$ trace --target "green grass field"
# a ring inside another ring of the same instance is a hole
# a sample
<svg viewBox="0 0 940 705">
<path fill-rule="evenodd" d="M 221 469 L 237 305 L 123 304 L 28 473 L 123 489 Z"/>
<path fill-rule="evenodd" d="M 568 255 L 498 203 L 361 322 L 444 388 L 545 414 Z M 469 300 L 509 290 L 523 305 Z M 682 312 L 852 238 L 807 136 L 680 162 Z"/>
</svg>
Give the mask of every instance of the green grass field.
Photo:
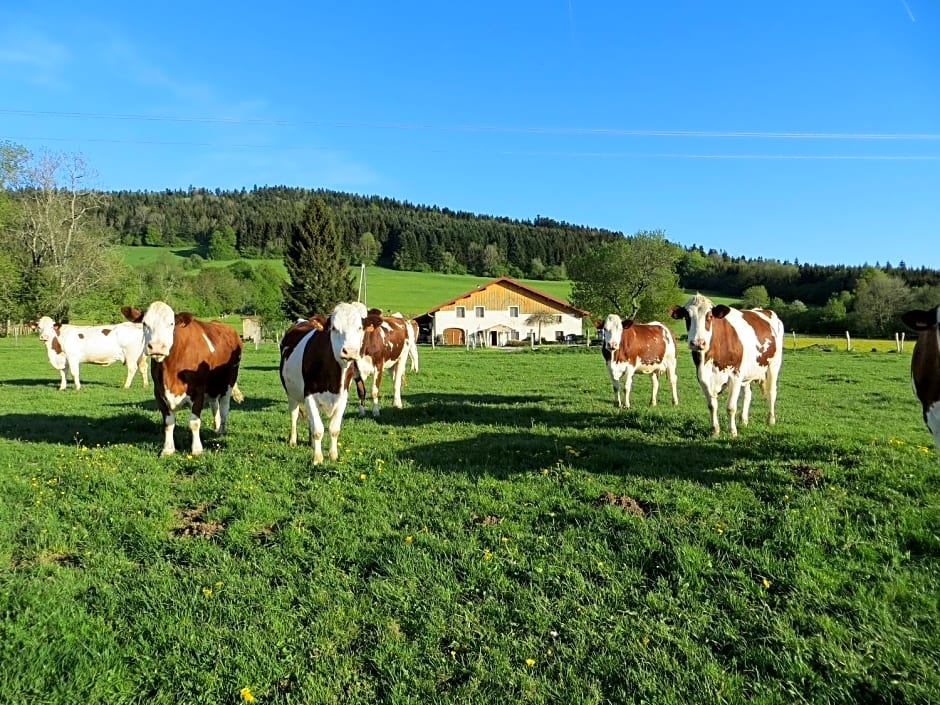
<svg viewBox="0 0 940 705">
<path fill-rule="evenodd" d="M 463 275 L 451 275 L 417 272 L 408 272 L 374 266 L 366 268 L 365 286 L 362 297 L 368 305 L 378 307 L 390 312 L 399 311 L 410 317 L 421 314 L 433 307 L 470 290 L 492 278 Z M 192 252 L 186 248 L 124 247 L 119 248 L 126 262 L 132 267 L 152 264 L 168 254 L 184 261 Z M 568 301 L 571 291 L 571 281 L 546 281 L 521 279 L 522 283 L 550 295 Z M 264 260 L 244 260 L 250 263 L 263 261 L 273 265 L 286 276 L 286 271 L 281 259 Z M 360 284 L 360 269 L 356 266 L 350 270 L 358 292 Z M 233 261 L 206 261 L 203 266 L 229 266 Z"/>
<path fill-rule="evenodd" d="M 909 354 L 786 351 L 775 427 L 765 426 L 765 400 L 755 394 L 751 423 L 737 439 L 708 437 L 708 414 L 687 353 L 680 358 L 680 406 L 648 407 L 649 380 L 635 380 L 632 410 L 616 410 L 599 350 L 580 347 L 512 351 L 421 348 L 421 372 L 408 374 L 402 411 L 389 408 L 387 388 L 379 421 L 346 413 L 339 462 L 312 467 L 309 447 L 287 447 L 287 410 L 272 343 L 245 350 L 240 383 L 247 400 L 232 407 L 227 438 L 203 431 L 204 456 L 157 458 L 163 434 L 150 389 L 121 389 L 122 370 L 84 365 L 82 390 L 60 392 L 40 342 L 30 337 L 0 340 L 0 493 L 0 676 L 4 701 L 14 703 L 374 703 L 926 703 L 940 701 L 940 464 L 908 383 Z M 177 447 L 190 445 L 185 422 L 177 425 Z"/>
</svg>

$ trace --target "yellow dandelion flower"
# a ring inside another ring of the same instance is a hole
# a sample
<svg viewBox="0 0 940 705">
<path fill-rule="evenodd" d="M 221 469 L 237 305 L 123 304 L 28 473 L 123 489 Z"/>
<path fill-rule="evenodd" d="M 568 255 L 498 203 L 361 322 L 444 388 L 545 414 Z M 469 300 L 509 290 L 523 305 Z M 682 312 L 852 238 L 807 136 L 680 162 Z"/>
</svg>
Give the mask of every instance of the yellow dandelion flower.
<svg viewBox="0 0 940 705">
<path fill-rule="evenodd" d="M 413 539 L 414 540 L 412 535 L 407 535 L 404 540 L 405 540 L 405 542 L 410 544 L 413 543 Z"/>
<path fill-rule="evenodd" d="M 771 583 L 766 577 L 762 577 L 762 583 L 764 590 L 769 589 L 770 585 L 771 587 Z"/>
<path fill-rule="evenodd" d="M 508 543 L 509 539 L 509 538 L 504 536 L 500 539 L 502 543 Z"/>
<path fill-rule="evenodd" d="M 366 473 L 360 473 L 359 478 L 362 481 L 366 480 L 367 476 Z"/>
<path fill-rule="evenodd" d="M 536 664 L 535 660 L 531 658 L 527 658 L 525 662 L 527 666 L 532 667 Z"/>
<path fill-rule="evenodd" d="M 488 548 L 483 550 L 483 559 L 486 560 L 490 560 L 492 557 L 492 552 Z"/>
<path fill-rule="evenodd" d="M 255 702 L 255 698 L 248 686 L 244 686 L 240 691 L 240 695 L 244 702 L 251 703 Z"/>
<path fill-rule="evenodd" d="M 202 590 L 203 595 L 208 596 L 206 597 L 212 596 L 213 592 L 212 588 L 208 587 L 203 587 Z"/>
<path fill-rule="evenodd" d="M 549 474 L 549 470 L 547 468 L 543 468 L 541 472 L 541 473 L 543 476 L 547 476 Z"/>
<path fill-rule="evenodd" d="M 648 645 L 650 642 L 650 638 L 648 635 L 644 635 L 642 639 L 642 642 L 644 646 Z"/>
</svg>

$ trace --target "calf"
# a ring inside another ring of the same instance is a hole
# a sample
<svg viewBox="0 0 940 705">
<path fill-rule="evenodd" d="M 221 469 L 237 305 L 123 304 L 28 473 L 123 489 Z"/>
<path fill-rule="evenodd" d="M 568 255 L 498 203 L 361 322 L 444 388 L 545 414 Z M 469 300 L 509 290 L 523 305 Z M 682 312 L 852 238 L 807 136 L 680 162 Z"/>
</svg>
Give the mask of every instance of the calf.
<svg viewBox="0 0 940 705">
<path fill-rule="evenodd" d="M 409 360 L 413 372 L 418 369 L 416 334 L 417 324 L 413 321 L 406 321 L 400 313 L 385 318 L 378 309 L 370 309 L 364 320 L 363 340 L 359 358 L 346 374 L 346 386 L 355 378 L 359 402 L 359 416 L 365 416 L 365 380 L 373 376 L 371 391 L 373 417 L 379 417 L 379 392 L 384 370 L 391 370 L 393 382 L 393 407 L 402 408 L 401 387 Z"/>
<path fill-rule="evenodd" d="M 938 451 L 940 451 L 940 305 L 928 311 L 920 310 L 908 311 L 902 315 L 903 322 L 918 333 L 911 360 L 911 376 L 913 389 L 923 407 L 923 418 L 934 438 Z"/>
<path fill-rule="evenodd" d="M 209 401 L 217 434 L 221 436 L 225 434 L 231 399 L 242 402 L 243 396 L 237 385 L 242 346 L 240 336 L 233 327 L 216 321 L 199 321 L 190 313 L 176 313 L 165 302 L 155 301 L 144 312 L 129 306 L 122 307 L 122 312 L 128 320 L 143 324 L 145 354 L 150 357 L 155 399 L 164 421 L 164 445 L 160 456 L 175 454 L 174 433 L 176 411 L 185 406 L 190 406 L 189 426 L 192 434 L 191 454 L 196 457 L 204 451 L 200 436 L 201 414 L 205 401 Z"/>
<path fill-rule="evenodd" d="M 720 432 L 717 410 L 719 393 L 727 386 L 728 390 L 727 410 L 730 436 L 737 436 L 736 418 L 738 398 L 743 386 L 744 396 L 741 415 L 741 423 L 747 426 L 751 396 L 750 382 L 757 381 L 768 400 L 768 424 L 775 425 L 775 406 L 779 373 L 782 362 L 784 327 L 778 316 L 772 311 L 765 309 L 740 310 L 723 305 L 715 305 L 705 296 L 696 293 L 684 306 L 672 306 L 669 313 L 674 319 L 685 319 L 688 335 L 688 342 L 696 368 L 698 381 L 706 398 L 711 416 L 712 434 L 716 437 Z"/>
<path fill-rule="evenodd" d="M 655 406 L 657 402 L 660 375 L 665 372 L 670 383 L 673 404 L 678 404 L 676 365 L 677 358 L 675 337 L 670 328 L 656 321 L 647 324 L 637 323 L 629 319 L 621 320 L 617 314 L 609 314 L 603 323 L 603 334 L 604 344 L 602 350 L 613 388 L 615 408 L 629 407 L 633 376 L 637 372 L 650 375 L 652 387 L 651 405 Z M 622 401 L 620 379 L 624 377 Z"/>
<path fill-rule="evenodd" d="M 302 410 L 307 418 L 311 444 L 314 449 L 313 464 L 323 463 L 322 442 L 324 427 L 320 414 L 321 409 L 328 417 L 330 437 L 329 458 L 335 461 L 338 457 L 338 438 L 348 398 L 348 381 L 345 376 L 352 363 L 359 358 L 362 343 L 364 320 L 354 304 L 338 303 L 327 319 L 315 319 L 299 321 L 286 332 L 280 344 L 280 377 L 288 399 L 290 422 L 289 444 L 295 447 L 297 440 L 297 419 Z"/>
<path fill-rule="evenodd" d="M 81 389 L 79 369 L 81 363 L 108 365 L 118 361 L 126 367 L 127 371 L 124 388 L 128 388 L 132 385 L 135 373 L 139 371 L 144 387 L 148 386 L 142 325 L 127 322 L 96 326 L 81 326 L 56 323 L 49 316 L 43 316 L 38 321 L 29 323 L 28 327 L 39 332 L 39 340 L 45 344 L 50 364 L 60 373 L 60 391 L 67 388 L 66 366 L 71 374 L 75 390 Z"/>
</svg>

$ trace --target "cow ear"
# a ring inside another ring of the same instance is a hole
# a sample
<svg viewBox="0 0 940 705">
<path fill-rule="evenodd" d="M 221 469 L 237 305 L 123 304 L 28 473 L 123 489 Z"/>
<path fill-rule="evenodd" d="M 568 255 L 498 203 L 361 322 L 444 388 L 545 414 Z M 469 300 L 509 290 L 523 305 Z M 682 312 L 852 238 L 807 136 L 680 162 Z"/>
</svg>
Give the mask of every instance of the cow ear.
<svg viewBox="0 0 940 705">
<path fill-rule="evenodd" d="M 720 304 L 712 308 L 712 315 L 716 318 L 720 319 L 725 317 L 731 310 L 727 305 Z"/>
<path fill-rule="evenodd" d="M 931 312 L 920 310 L 914 310 L 903 313 L 901 318 L 905 325 L 916 331 L 921 331 L 929 329 L 935 323 L 931 318 Z"/>
<path fill-rule="evenodd" d="M 688 319 L 688 312 L 684 307 L 676 305 L 672 305 L 668 311 L 670 316 L 674 319 Z"/>
<path fill-rule="evenodd" d="M 188 312 L 183 312 L 175 315 L 175 320 L 177 325 L 183 327 L 191 324 L 194 319 L 193 314 Z"/>
<path fill-rule="evenodd" d="M 144 313 L 135 307 L 127 306 L 126 305 L 121 307 L 121 311 L 127 320 L 136 323 L 141 323 Z"/>
<path fill-rule="evenodd" d="M 624 319 L 621 321 L 622 327 L 624 330 L 628 329 L 633 326 L 635 320 L 631 319 Z"/>
</svg>

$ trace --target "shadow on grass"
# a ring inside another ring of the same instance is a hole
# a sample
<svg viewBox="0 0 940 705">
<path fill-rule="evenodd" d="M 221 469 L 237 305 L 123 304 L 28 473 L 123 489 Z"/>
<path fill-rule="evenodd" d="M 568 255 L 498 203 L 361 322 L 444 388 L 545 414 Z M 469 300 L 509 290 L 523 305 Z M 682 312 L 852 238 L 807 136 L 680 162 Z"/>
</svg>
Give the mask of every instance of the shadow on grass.
<svg viewBox="0 0 940 705">
<path fill-rule="evenodd" d="M 120 415 L 108 418 L 69 414 L 0 414 L 0 436 L 7 439 L 28 442 L 55 443 L 71 445 L 80 442 L 87 445 L 100 444 L 151 442 L 159 426 L 156 417 L 143 411 L 132 410 Z"/>
</svg>

